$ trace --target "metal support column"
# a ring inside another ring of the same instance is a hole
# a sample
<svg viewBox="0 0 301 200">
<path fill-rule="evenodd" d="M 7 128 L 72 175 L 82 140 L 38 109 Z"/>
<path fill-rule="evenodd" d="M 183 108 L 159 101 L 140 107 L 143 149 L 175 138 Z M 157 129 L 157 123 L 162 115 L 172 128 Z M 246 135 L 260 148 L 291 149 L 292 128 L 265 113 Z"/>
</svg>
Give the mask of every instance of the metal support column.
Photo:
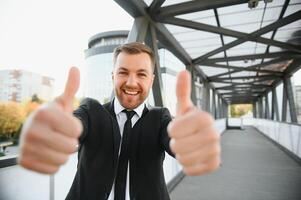
<svg viewBox="0 0 301 200">
<path fill-rule="evenodd" d="M 262 97 L 259 97 L 258 100 L 258 114 L 259 118 L 263 118 L 263 110 L 262 101 Z"/>
<path fill-rule="evenodd" d="M 127 38 L 127 43 L 130 42 L 144 42 L 146 37 L 147 32 L 149 24 L 148 20 L 143 17 L 137 17 L 139 18 L 135 18 L 134 23 L 130 32 Z"/>
<path fill-rule="evenodd" d="M 212 114 L 215 119 L 217 118 L 217 114 L 216 103 L 216 95 L 214 90 L 212 90 Z"/>
<path fill-rule="evenodd" d="M 286 86 L 286 93 L 289 105 L 290 112 L 291 122 L 296 123 L 297 123 L 297 119 L 296 108 L 293 92 L 293 90 L 290 77 L 286 78 L 284 78 L 284 82 Z"/>
<path fill-rule="evenodd" d="M 278 101 L 277 96 L 276 89 L 274 86 L 272 89 L 272 115 L 271 119 L 273 120 L 277 119 L 275 120 L 279 121 L 279 116 Z"/>
<path fill-rule="evenodd" d="M 287 93 L 286 90 L 287 92 L 287 87 L 286 83 L 287 85 L 286 81 L 284 81 L 286 79 L 283 79 L 283 94 L 282 107 L 282 117 L 281 121 L 286 122 L 287 120 Z"/>
<path fill-rule="evenodd" d="M 154 73 L 155 75 L 153 84 L 152 88 L 153 90 L 153 94 L 154 98 L 155 106 L 164 106 L 164 96 L 162 79 L 160 65 L 159 53 L 158 52 L 157 38 L 156 34 L 155 29 L 151 24 L 149 27 L 149 31 L 147 32 L 147 36 L 145 41 L 148 46 L 153 50 L 155 57 L 155 64 Z"/>
<path fill-rule="evenodd" d="M 204 82 L 203 85 L 203 102 L 202 109 L 205 111 L 210 112 L 210 94 L 209 87 L 207 82 Z"/>
<path fill-rule="evenodd" d="M 266 119 L 270 119 L 270 115 L 269 102 L 269 97 L 267 92 L 265 95 L 265 117 Z"/>
<path fill-rule="evenodd" d="M 256 103 L 254 100 L 252 104 L 253 112 L 253 118 L 257 118 L 257 114 L 256 110 L 257 108 L 256 107 Z"/>
<path fill-rule="evenodd" d="M 191 76 L 191 99 L 195 106 L 196 104 L 197 106 L 196 90 L 195 82 L 195 78 L 196 74 L 194 70 L 195 68 L 195 66 L 193 65 L 188 65 L 187 67 L 186 65 L 186 70 L 188 70 L 190 72 Z"/>
</svg>

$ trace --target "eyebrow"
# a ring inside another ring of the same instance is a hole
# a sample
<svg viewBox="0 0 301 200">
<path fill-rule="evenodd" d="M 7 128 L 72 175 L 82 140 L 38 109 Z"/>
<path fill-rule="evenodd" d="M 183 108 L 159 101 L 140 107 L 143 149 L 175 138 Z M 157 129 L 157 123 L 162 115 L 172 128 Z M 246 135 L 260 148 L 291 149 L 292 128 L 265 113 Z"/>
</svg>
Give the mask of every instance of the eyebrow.
<svg viewBox="0 0 301 200">
<path fill-rule="evenodd" d="M 148 70 L 144 69 L 140 69 L 136 72 L 143 72 L 148 74 L 149 73 Z M 119 67 L 118 70 L 124 71 L 128 71 L 128 69 L 124 67 Z"/>
</svg>

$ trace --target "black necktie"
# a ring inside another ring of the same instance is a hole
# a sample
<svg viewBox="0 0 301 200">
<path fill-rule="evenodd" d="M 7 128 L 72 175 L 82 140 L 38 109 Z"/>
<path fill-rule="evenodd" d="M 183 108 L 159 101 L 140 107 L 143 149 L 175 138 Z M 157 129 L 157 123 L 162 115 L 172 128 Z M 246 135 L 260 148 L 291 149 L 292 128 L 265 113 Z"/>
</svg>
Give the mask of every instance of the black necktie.
<svg viewBox="0 0 301 200">
<path fill-rule="evenodd" d="M 130 138 L 130 133 L 132 129 L 132 125 L 131 120 L 135 113 L 135 111 L 130 111 L 124 110 L 121 112 L 125 112 L 127 116 L 127 119 L 124 126 L 122 140 L 121 149 L 119 157 L 118 167 L 117 174 L 115 180 L 114 200 L 125 200 L 126 188 L 127 169 L 129 157 L 129 153 L 130 145 L 129 146 Z"/>
</svg>

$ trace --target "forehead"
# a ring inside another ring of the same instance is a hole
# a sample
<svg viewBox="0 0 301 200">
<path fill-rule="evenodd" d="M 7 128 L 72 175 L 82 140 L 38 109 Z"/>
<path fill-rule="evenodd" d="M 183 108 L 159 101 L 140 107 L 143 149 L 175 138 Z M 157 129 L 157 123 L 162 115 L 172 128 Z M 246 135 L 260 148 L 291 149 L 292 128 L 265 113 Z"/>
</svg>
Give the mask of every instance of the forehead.
<svg viewBox="0 0 301 200">
<path fill-rule="evenodd" d="M 142 69 L 147 70 L 152 70 L 152 64 L 150 56 L 146 53 L 130 54 L 129 54 L 125 52 L 121 52 L 117 57 L 116 59 L 115 68 L 121 68 L 119 67 L 125 68 L 129 70 L 138 70 Z"/>
</svg>

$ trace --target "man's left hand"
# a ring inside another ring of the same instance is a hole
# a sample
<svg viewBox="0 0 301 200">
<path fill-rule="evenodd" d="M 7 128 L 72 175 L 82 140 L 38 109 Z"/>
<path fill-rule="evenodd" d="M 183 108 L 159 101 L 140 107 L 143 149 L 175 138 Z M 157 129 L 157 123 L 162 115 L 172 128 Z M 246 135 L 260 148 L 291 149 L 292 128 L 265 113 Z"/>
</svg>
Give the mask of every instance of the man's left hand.
<svg viewBox="0 0 301 200">
<path fill-rule="evenodd" d="M 191 77 L 188 71 L 181 71 L 177 78 L 176 92 L 177 98 L 177 115 L 173 121 L 169 124 L 168 129 L 169 136 L 171 137 L 170 143 L 170 147 L 176 158 L 182 164 L 184 173 L 188 175 L 199 175 L 216 170 L 220 164 L 220 155 L 221 151 L 220 142 L 220 136 L 214 128 L 214 120 L 211 115 L 199 109 L 195 106 L 193 104 L 190 97 L 191 93 Z"/>
</svg>

